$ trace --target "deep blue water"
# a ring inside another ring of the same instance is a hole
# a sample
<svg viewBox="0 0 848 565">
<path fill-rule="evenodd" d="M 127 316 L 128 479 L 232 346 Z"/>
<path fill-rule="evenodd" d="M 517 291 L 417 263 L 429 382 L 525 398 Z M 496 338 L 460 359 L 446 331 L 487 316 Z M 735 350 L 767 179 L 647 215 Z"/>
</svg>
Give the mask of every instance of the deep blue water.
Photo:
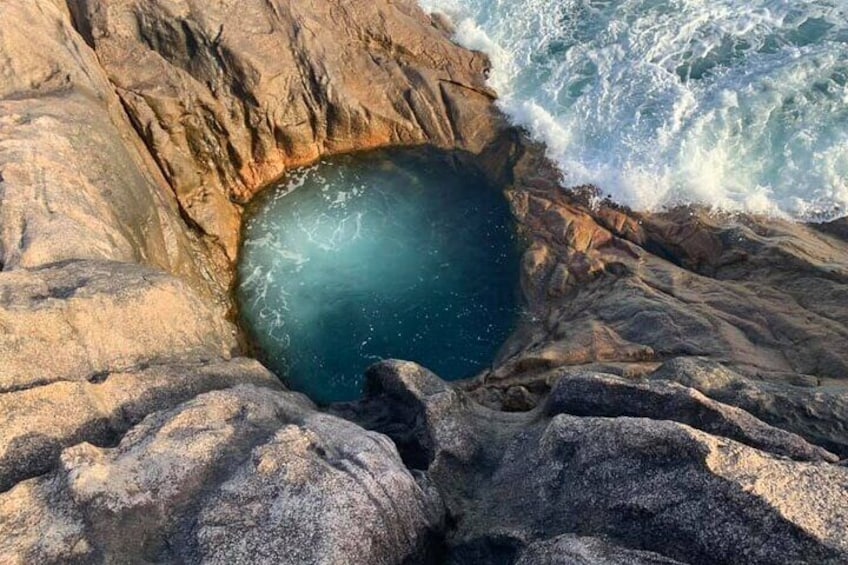
<svg viewBox="0 0 848 565">
<path fill-rule="evenodd" d="M 289 176 L 284 183 L 261 194 L 249 207 L 240 262 L 237 293 L 243 323 L 258 344 L 263 359 L 291 388 L 305 393 L 319 403 L 352 400 L 361 395 L 363 369 L 382 358 L 399 358 L 420 362 L 447 380 L 473 376 L 490 364 L 515 325 L 518 309 L 519 247 L 508 205 L 501 193 L 470 172 L 453 165 L 449 156 L 414 152 L 379 152 L 360 156 L 338 158 Z"/>
</svg>

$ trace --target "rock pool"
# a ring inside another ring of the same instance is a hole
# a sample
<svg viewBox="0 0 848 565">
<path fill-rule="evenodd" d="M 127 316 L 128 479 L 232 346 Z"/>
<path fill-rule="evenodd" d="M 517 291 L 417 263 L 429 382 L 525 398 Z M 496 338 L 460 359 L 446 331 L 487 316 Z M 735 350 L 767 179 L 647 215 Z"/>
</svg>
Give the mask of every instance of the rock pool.
<svg viewBox="0 0 848 565">
<path fill-rule="evenodd" d="M 501 192 L 461 165 L 450 155 L 428 151 L 382 152 L 336 158 L 289 176 L 285 181 L 259 195 L 248 209 L 238 270 L 237 296 L 242 323 L 260 350 L 260 358 L 288 384 L 320 403 L 351 400 L 361 395 L 363 369 L 382 358 L 402 358 L 423 364 L 449 380 L 470 377 L 489 366 L 516 323 L 519 310 L 519 246 L 508 205 Z"/>
</svg>

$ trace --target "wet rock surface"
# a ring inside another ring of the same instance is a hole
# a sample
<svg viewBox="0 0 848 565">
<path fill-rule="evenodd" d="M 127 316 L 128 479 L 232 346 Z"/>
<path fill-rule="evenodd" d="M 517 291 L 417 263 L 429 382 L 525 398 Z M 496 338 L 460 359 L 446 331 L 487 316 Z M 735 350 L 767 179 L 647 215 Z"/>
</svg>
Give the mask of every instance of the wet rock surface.
<svg viewBox="0 0 848 565">
<path fill-rule="evenodd" d="M 763 218 L 714 216 L 693 208 L 646 216 L 595 200 L 591 187 L 569 192 L 539 147 L 502 123 L 485 82 L 486 58 L 450 43 L 446 18 L 429 18 L 410 1 L 225 2 L 105 0 L 6 0 L 0 6 L 0 292 L 0 563 L 204 562 L 349 563 L 841 563 L 848 561 L 848 439 L 844 380 L 848 374 L 848 224 L 804 225 Z M 370 368 L 366 399 L 325 412 L 290 391 L 240 347 L 229 295 L 243 202 L 284 171 L 326 155 L 383 146 L 417 144 L 459 150 L 458 159 L 505 187 L 527 245 L 521 277 L 529 315 L 485 375 L 453 387 L 416 364 L 394 360 Z"/>
</svg>

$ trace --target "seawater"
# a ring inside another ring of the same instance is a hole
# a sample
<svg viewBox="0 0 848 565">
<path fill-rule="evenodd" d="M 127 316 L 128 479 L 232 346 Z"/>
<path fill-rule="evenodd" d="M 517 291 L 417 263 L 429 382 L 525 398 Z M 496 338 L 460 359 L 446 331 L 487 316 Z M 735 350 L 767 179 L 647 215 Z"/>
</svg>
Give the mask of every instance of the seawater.
<svg viewBox="0 0 848 565">
<path fill-rule="evenodd" d="M 848 3 L 844 0 L 456 0 L 422 0 L 425 10 L 448 13 L 457 25 L 457 40 L 466 46 L 486 51 L 494 62 L 490 82 L 501 94 L 500 106 L 516 121 L 545 143 L 571 185 L 593 184 L 618 202 L 640 210 L 654 211 L 681 204 L 698 203 L 721 211 L 762 213 L 802 220 L 824 221 L 848 214 Z"/>
<path fill-rule="evenodd" d="M 249 207 L 238 270 L 237 294 L 242 321 L 259 346 L 261 358 L 291 387 L 322 403 L 355 399 L 362 391 L 364 369 L 375 361 L 392 357 L 420 362 L 446 379 L 469 377 L 490 365 L 519 316 L 519 246 L 509 208 L 502 193 L 442 153 L 380 152 L 366 155 L 337 158 L 290 175 L 286 181 L 260 195 Z"/>
</svg>

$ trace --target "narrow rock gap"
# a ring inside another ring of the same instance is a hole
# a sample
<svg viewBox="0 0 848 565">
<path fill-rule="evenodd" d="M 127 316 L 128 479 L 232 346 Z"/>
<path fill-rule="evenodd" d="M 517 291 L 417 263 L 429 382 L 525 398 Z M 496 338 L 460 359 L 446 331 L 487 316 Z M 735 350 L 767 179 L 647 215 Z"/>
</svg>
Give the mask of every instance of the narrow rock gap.
<svg viewBox="0 0 848 565">
<path fill-rule="evenodd" d="M 83 0 L 66 0 L 65 4 L 71 16 L 71 23 L 74 29 L 87 45 L 94 51 L 95 44 L 90 26 L 85 18 L 82 17 L 80 10 L 84 7 Z"/>
</svg>

